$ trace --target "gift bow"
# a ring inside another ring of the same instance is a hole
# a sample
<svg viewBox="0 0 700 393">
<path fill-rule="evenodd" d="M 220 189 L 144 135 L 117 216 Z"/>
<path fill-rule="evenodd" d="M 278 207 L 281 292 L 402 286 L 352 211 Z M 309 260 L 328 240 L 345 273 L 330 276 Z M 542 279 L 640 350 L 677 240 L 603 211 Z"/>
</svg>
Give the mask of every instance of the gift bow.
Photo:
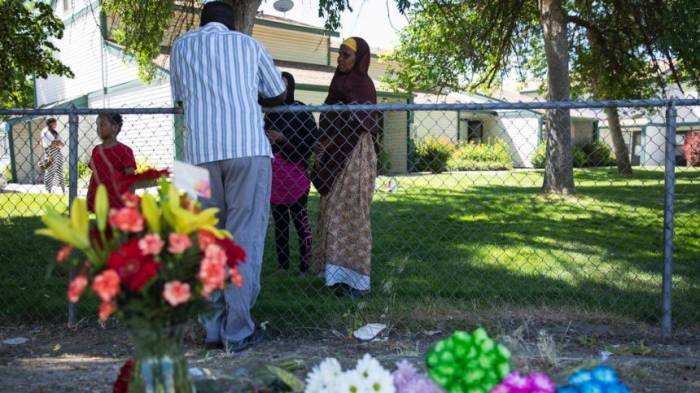
<svg viewBox="0 0 700 393">
<path fill-rule="evenodd" d="M 482 392 L 486 393 L 510 373 L 510 353 L 507 348 L 491 339 L 483 328 L 478 328 L 471 335 L 464 331 L 457 331 L 452 335 L 436 343 L 426 356 L 426 360 L 430 377 L 438 384 L 450 393 L 471 392 Z"/>
</svg>

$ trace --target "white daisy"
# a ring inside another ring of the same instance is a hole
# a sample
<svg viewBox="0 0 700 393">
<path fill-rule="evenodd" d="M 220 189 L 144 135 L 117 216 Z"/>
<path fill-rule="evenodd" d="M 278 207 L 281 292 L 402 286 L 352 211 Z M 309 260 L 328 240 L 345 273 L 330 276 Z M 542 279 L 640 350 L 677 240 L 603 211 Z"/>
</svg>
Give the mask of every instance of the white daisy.
<svg viewBox="0 0 700 393">
<path fill-rule="evenodd" d="M 326 358 L 323 362 L 313 368 L 312 372 L 307 375 L 305 393 L 330 393 L 335 385 L 342 373 L 342 369 L 336 358 Z"/>
<path fill-rule="evenodd" d="M 355 370 L 351 370 L 345 372 L 337 379 L 332 391 L 334 393 L 368 393 L 369 391 L 364 379 L 359 372 Z"/>
<path fill-rule="evenodd" d="M 371 373 L 369 379 L 366 381 L 367 391 L 373 393 L 395 393 L 395 387 L 394 383 L 393 378 L 390 372 L 384 369 L 381 369 Z"/>
<path fill-rule="evenodd" d="M 393 377 L 390 372 L 383 368 L 379 362 L 369 354 L 365 354 L 363 358 L 358 361 L 355 370 L 363 381 L 367 392 L 378 393 L 395 393 L 395 388 L 393 382 Z"/>
<path fill-rule="evenodd" d="M 368 379 L 372 373 L 374 373 L 379 370 L 383 370 L 383 368 L 379 362 L 369 354 L 365 354 L 357 363 L 355 369 L 357 371 L 360 373 L 363 379 Z"/>
</svg>

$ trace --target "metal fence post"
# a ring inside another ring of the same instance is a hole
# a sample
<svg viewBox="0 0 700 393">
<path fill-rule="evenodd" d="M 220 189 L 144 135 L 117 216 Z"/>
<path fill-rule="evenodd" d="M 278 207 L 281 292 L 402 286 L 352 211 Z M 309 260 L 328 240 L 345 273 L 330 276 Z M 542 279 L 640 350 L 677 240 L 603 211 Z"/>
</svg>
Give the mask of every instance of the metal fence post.
<svg viewBox="0 0 700 393">
<path fill-rule="evenodd" d="M 670 337 L 672 332 L 672 281 L 673 259 L 673 238 L 674 234 L 673 227 L 674 213 L 676 145 L 675 141 L 676 129 L 676 117 L 677 113 L 675 102 L 671 101 L 668 105 L 666 111 L 666 126 L 665 161 L 665 195 L 664 218 L 664 263 L 662 285 L 662 336 L 666 338 Z"/>
<path fill-rule="evenodd" d="M 75 112 L 75 107 L 72 103 L 69 108 L 69 114 L 68 118 L 69 124 L 69 205 L 69 209 L 73 202 L 77 196 L 78 182 L 78 151 L 79 147 L 78 116 Z M 77 309 L 76 304 L 68 302 L 68 326 L 71 327 L 75 326 L 77 319 Z M 71 272 L 69 277 L 71 281 L 74 277 L 76 272 Z"/>
</svg>

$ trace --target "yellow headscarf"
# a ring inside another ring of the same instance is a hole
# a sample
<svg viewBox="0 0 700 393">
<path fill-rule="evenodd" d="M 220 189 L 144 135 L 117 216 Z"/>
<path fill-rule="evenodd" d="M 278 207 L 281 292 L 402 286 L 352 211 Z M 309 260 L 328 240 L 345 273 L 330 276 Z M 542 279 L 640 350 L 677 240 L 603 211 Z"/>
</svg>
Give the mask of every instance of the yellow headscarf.
<svg viewBox="0 0 700 393">
<path fill-rule="evenodd" d="M 348 47 L 354 51 L 355 52 L 357 52 L 357 43 L 355 39 L 353 38 L 348 38 L 343 41 L 342 45 L 344 45 Z"/>
</svg>

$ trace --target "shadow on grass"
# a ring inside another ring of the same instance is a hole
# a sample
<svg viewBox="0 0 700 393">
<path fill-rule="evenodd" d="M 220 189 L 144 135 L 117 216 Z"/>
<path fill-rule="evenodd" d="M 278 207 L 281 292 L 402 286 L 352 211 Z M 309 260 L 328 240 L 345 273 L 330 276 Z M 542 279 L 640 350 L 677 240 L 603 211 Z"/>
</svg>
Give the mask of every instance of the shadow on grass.
<svg viewBox="0 0 700 393">
<path fill-rule="evenodd" d="M 372 296 L 361 301 L 338 300 L 315 275 L 277 274 L 272 230 L 268 233 L 262 275 L 262 291 L 254 312 L 259 321 L 271 321 L 270 328 L 281 333 L 308 331 L 319 328 L 351 329 L 367 322 L 387 321 L 404 326 L 419 324 L 426 329 L 443 324 L 450 310 L 507 305 L 569 307 L 653 322 L 659 320 L 662 260 L 663 185 L 656 184 L 659 173 L 638 171 L 630 185 L 602 170 L 577 172 L 578 194 L 572 198 L 543 197 L 530 180 L 527 187 L 512 185 L 472 185 L 465 179 L 460 192 L 427 185 L 392 194 L 378 193 L 372 208 L 373 236 Z M 3 242 L 0 269 L 0 289 L 4 294 L 0 306 L 0 321 L 65 321 L 67 277 L 58 273 L 46 279 L 46 269 L 59 247 L 56 242 L 32 235 L 41 224 L 37 217 L 4 219 L 0 232 Z M 697 202 L 700 186 L 695 177 L 684 177 L 677 187 L 674 319 L 679 325 L 697 325 L 699 321 L 700 286 L 700 209 Z M 80 305 L 80 317 L 95 317 L 96 303 L 85 302 Z M 297 261 L 296 238 L 292 232 L 292 261 Z M 317 212 L 318 198 L 311 196 L 310 212 Z"/>
<path fill-rule="evenodd" d="M 392 311 L 416 309 L 427 302 L 442 301 L 446 304 L 510 304 L 572 307 L 653 322 L 660 318 L 661 276 L 663 263 L 662 232 L 663 213 L 662 204 L 647 196 L 664 195 L 655 186 L 638 186 L 631 192 L 613 187 L 581 187 L 577 199 L 543 198 L 532 188 L 491 186 L 471 188 L 463 192 L 433 190 L 385 197 L 373 204 L 372 212 L 374 241 L 372 282 L 374 295 L 366 301 L 355 303 L 335 299 L 318 279 L 279 276 L 273 272 L 275 264 L 273 247 L 267 249 L 262 293 L 257 310 L 259 316 L 282 326 L 289 324 L 342 326 L 346 327 L 393 317 L 397 320 L 406 320 Z M 695 304 L 700 303 L 700 279 L 699 224 L 695 222 L 676 232 L 677 249 L 675 264 L 674 318 L 681 325 L 696 324 L 700 318 Z M 679 218 L 688 218 L 699 213 L 695 211 L 679 212 Z M 700 195 L 700 183 L 691 190 Z"/>
</svg>

